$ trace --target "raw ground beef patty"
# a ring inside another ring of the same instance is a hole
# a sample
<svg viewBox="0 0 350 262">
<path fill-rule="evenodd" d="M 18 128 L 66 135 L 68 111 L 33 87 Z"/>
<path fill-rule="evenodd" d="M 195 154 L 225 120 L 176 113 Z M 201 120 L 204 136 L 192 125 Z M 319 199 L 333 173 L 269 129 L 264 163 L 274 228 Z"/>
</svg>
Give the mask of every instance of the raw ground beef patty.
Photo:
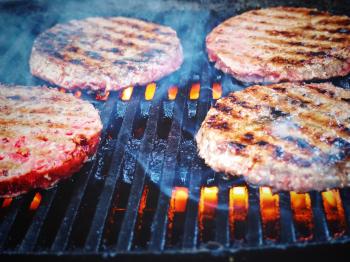
<svg viewBox="0 0 350 262">
<path fill-rule="evenodd" d="M 60 180 L 68 177 L 81 168 L 83 164 L 96 150 L 100 137 L 102 126 L 98 111 L 89 103 L 77 98 L 70 94 L 61 93 L 56 90 L 44 87 L 0 86 L 0 197 L 13 197 L 36 188 L 50 188 Z"/>
</svg>

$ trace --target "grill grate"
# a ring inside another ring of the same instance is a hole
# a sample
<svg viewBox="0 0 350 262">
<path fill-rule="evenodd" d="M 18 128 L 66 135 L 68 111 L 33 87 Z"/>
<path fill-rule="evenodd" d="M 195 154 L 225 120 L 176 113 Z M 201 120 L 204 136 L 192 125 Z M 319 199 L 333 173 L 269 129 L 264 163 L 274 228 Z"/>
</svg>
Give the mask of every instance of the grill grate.
<svg viewBox="0 0 350 262">
<path fill-rule="evenodd" d="M 307 194 L 283 193 L 272 195 L 268 188 L 251 188 L 238 178 L 228 178 L 209 169 L 197 155 L 193 135 L 197 131 L 209 108 L 221 94 L 225 95 L 232 91 L 244 89 L 245 85 L 215 70 L 206 59 L 204 48 L 204 38 L 211 28 L 228 16 L 257 5 L 247 0 L 246 6 L 235 5 L 228 9 L 228 3 L 209 8 L 205 6 L 178 4 L 186 10 L 171 9 L 164 4 L 165 10 L 149 10 L 135 14 L 129 9 L 120 9 L 114 6 L 108 9 L 82 9 L 81 14 L 70 11 L 64 19 L 58 15 L 61 10 L 55 5 L 47 4 L 43 6 L 26 4 L 14 6 L 10 4 L 1 6 L 0 17 L 10 18 L 7 23 L 1 23 L 1 32 L 16 44 L 0 39 L 0 48 L 5 54 L 0 60 L 5 69 L 0 74 L 0 80 L 5 83 L 36 84 L 46 84 L 30 76 L 27 63 L 33 39 L 40 32 L 56 23 L 73 18 L 95 15 L 121 15 L 138 16 L 171 26 L 177 30 L 182 41 L 185 53 L 185 63 L 179 71 L 157 82 L 153 97 L 153 85 L 147 88 L 143 86 L 107 94 L 96 94 L 82 91 L 82 98 L 91 101 L 100 111 L 104 128 L 97 154 L 79 173 L 50 190 L 33 192 L 18 198 L 0 200 L 0 255 L 85 255 L 110 256 L 164 254 L 200 255 L 205 254 L 234 254 L 243 250 L 263 250 L 350 243 L 350 189 L 334 190 L 321 193 L 313 192 Z M 350 78 L 334 79 L 334 83 L 349 88 Z M 332 10 L 340 10 L 344 5 L 340 3 L 326 6 Z M 23 22 L 21 12 L 28 14 Z"/>
</svg>

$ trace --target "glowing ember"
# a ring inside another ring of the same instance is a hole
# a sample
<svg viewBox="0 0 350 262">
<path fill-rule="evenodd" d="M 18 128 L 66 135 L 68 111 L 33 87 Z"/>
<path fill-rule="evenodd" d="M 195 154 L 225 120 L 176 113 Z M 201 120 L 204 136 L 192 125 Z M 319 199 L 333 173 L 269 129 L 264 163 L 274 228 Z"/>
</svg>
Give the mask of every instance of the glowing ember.
<svg viewBox="0 0 350 262">
<path fill-rule="evenodd" d="M 199 205 L 198 223 L 199 233 L 199 238 L 202 242 L 206 242 L 213 239 L 215 231 L 215 216 L 218 203 L 218 187 L 203 187 L 201 190 Z"/>
<path fill-rule="evenodd" d="M 172 193 L 172 195 L 170 203 L 170 209 L 174 211 L 172 212 L 185 212 L 188 198 L 188 189 L 184 187 L 175 187 Z"/>
<path fill-rule="evenodd" d="M 155 92 L 156 88 L 156 84 L 155 83 L 151 83 L 147 85 L 145 93 L 145 100 L 147 100 L 148 101 L 153 99 Z"/>
<path fill-rule="evenodd" d="M 279 221 L 280 217 L 279 206 L 279 196 L 276 194 L 272 194 L 271 188 L 265 187 L 260 187 L 260 209 L 263 228 L 264 235 L 267 239 L 274 240 L 278 239 L 278 237 L 280 226 Z"/>
<path fill-rule="evenodd" d="M 339 191 L 334 189 L 335 190 L 330 190 L 322 193 L 323 204 L 326 215 L 326 218 L 331 232 L 333 233 L 334 237 L 338 237 L 342 236 L 345 232 L 346 230 L 346 226 L 345 215 Z"/>
<path fill-rule="evenodd" d="M 218 202 L 218 195 L 217 197 L 218 192 L 218 188 L 216 187 L 204 187 L 201 189 L 201 193 L 199 205 L 199 209 L 200 215 L 205 217 L 212 218 L 214 217 L 216 209 Z"/>
<path fill-rule="evenodd" d="M 131 87 L 133 86 L 129 87 L 123 90 L 121 94 L 121 97 L 120 97 L 122 101 L 126 101 L 130 100 L 131 97 L 133 92 L 133 87 Z"/>
<path fill-rule="evenodd" d="M 291 206 L 293 213 L 293 218 L 296 228 L 300 240 L 310 240 L 313 236 L 313 226 L 314 228 L 313 219 L 313 215 L 312 211 L 310 195 L 307 193 L 302 193 L 290 192 L 291 202 Z"/>
<path fill-rule="evenodd" d="M 221 84 L 216 82 L 217 83 L 213 83 L 212 90 L 212 98 L 216 100 L 217 99 L 219 99 L 222 95 L 222 88 Z"/>
<path fill-rule="evenodd" d="M 230 189 L 229 198 L 229 219 L 230 231 L 232 238 L 239 239 L 244 238 L 246 225 L 245 222 L 248 212 L 248 190 L 244 185 L 239 187 L 234 187 Z"/>
<path fill-rule="evenodd" d="M 2 204 L 2 208 L 6 208 L 10 206 L 13 200 L 12 198 L 5 198 Z"/>
<path fill-rule="evenodd" d="M 34 197 L 29 207 L 29 210 L 34 211 L 38 208 L 41 202 L 42 198 L 41 194 L 38 192 L 37 192 Z"/>
<path fill-rule="evenodd" d="M 98 92 L 96 95 L 96 100 L 102 101 L 106 101 L 108 98 L 110 93 L 108 92 L 110 91 L 105 91 L 101 92 Z"/>
<path fill-rule="evenodd" d="M 191 100 L 195 100 L 199 98 L 200 90 L 200 84 L 198 81 L 197 83 L 193 83 L 190 90 L 190 98 Z"/>
<path fill-rule="evenodd" d="M 246 187 L 242 186 L 243 187 L 234 187 L 230 189 L 229 201 L 230 213 L 230 224 L 233 224 L 234 221 L 241 220 L 241 221 L 246 219 L 248 211 L 248 192 Z"/>
<path fill-rule="evenodd" d="M 188 199 L 189 195 L 188 188 L 182 187 L 175 187 L 172 192 L 169 209 L 168 210 L 168 214 L 167 237 L 167 241 L 166 246 L 170 246 L 174 245 L 179 242 L 181 236 L 183 232 L 183 227 L 185 220 L 185 213 Z"/>
<path fill-rule="evenodd" d="M 80 98 L 82 94 L 81 91 L 76 91 L 74 94 L 74 95 L 76 98 Z"/>
<path fill-rule="evenodd" d="M 168 99 L 171 100 L 175 100 L 178 92 L 178 87 L 176 86 L 171 86 L 168 90 Z"/>
</svg>

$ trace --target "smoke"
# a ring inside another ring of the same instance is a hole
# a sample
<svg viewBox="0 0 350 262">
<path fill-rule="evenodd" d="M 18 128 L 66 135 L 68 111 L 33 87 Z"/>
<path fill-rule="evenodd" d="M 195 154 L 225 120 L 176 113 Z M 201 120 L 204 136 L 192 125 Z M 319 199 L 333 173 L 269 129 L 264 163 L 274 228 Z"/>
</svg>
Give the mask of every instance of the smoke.
<svg viewBox="0 0 350 262">
<path fill-rule="evenodd" d="M 205 103 L 206 96 L 201 95 L 199 101 L 181 104 L 177 101 L 187 100 L 189 88 L 193 82 L 205 82 L 200 91 L 210 93 L 210 85 L 214 78 L 221 74 L 208 63 L 205 47 L 205 37 L 216 25 L 231 16 L 252 9 L 274 5 L 284 5 L 316 7 L 336 12 L 349 13 L 350 5 L 339 1 L 335 4 L 317 1 L 259 1 L 253 0 L 219 1 L 204 5 L 199 2 L 177 1 L 153 1 L 145 0 L 123 1 L 102 0 L 78 1 L 49 1 L 39 0 L 24 2 L 11 1 L 5 4 L 1 4 L 0 13 L 0 29 L 2 33 L 0 40 L 0 49 L 1 53 L 0 64 L 1 68 L 0 79 L 1 83 L 30 85 L 47 83 L 31 76 L 28 63 L 33 42 L 38 34 L 58 23 L 64 23 L 74 19 L 83 19 L 88 17 L 99 16 L 107 17 L 114 16 L 124 16 L 142 19 L 147 21 L 169 26 L 176 31 L 182 43 L 184 54 L 184 63 L 178 71 L 160 81 L 152 104 L 162 103 L 170 86 L 177 85 L 179 89 L 178 98 L 174 103 L 171 119 L 178 124 L 184 121 L 182 129 L 178 135 L 182 137 L 177 155 L 174 156 L 174 161 L 179 161 L 174 174 L 178 182 L 188 186 L 193 162 L 196 157 L 196 145 L 192 138 L 196 133 L 198 126 L 199 103 Z M 131 183 L 137 162 L 148 172 L 149 180 L 155 183 L 159 183 L 162 174 L 164 155 L 167 146 L 166 139 L 154 138 L 153 144 L 154 150 L 148 161 L 143 163 L 143 157 L 139 158 L 140 141 L 136 141 L 132 136 L 124 147 L 125 153 L 124 159 L 126 166 L 122 171 L 122 179 L 127 183 Z M 239 90 L 245 87 L 242 83 L 234 80 L 230 77 L 224 76 L 220 79 L 227 92 Z M 203 183 L 208 185 L 217 183 L 217 179 L 212 170 L 204 165 L 201 174 Z M 191 119 L 187 112 L 192 105 L 195 111 L 195 117 Z M 159 120 L 164 116 L 160 112 Z M 144 117 L 148 119 L 147 111 Z M 173 112 L 183 112 L 178 115 Z"/>
</svg>

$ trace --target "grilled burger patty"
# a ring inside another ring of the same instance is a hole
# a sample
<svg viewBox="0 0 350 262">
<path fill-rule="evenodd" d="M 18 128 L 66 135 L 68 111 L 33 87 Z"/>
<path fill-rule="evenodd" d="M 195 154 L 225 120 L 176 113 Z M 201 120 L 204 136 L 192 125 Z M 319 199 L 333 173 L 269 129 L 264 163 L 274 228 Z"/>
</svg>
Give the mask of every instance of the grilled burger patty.
<svg viewBox="0 0 350 262">
<path fill-rule="evenodd" d="M 142 85 L 159 79 L 171 73 L 179 68 L 183 60 L 182 48 L 175 31 L 168 27 L 135 19 L 120 17 L 104 18 L 96 17 L 83 20 L 74 20 L 66 24 L 59 24 L 44 32 L 35 40 L 30 60 L 30 68 L 32 74 L 57 85 L 68 89 L 77 88 L 83 88 L 116 90 L 133 85 Z"/>
<path fill-rule="evenodd" d="M 206 37 L 206 45 L 210 60 L 216 62 L 216 67 L 240 80 L 250 82 L 268 82 L 275 83 L 283 81 L 299 81 L 315 79 L 326 79 L 333 77 L 347 75 L 350 71 L 350 18 L 346 16 L 338 16 L 313 9 L 285 7 L 276 7 L 247 12 L 229 19 L 218 26 Z"/>
<path fill-rule="evenodd" d="M 76 98 L 72 95 L 61 93 L 53 89 L 33 87 L 9 86 L 0 85 L 0 197 L 13 197 L 35 188 L 49 188 L 62 179 L 68 177 L 79 169 L 89 156 L 95 152 L 99 139 L 102 126 L 98 112 L 90 103 Z"/>
<path fill-rule="evenodd" d="M 223 172 L 233 175 L 242 175 L 248 183 L 263 186 L 271 186 L 275 191 L 282 190 L 294 190 L 300 192 L 350 186 L 350 91 L 336 87 L 329 83 L 313 84 L 283 83 L 265 86 L 254 85 L 240 92 L 233 92 L 226 97 L 218 100 L 214 107 L 210 109 L 196 137 L 199 153 L 206 163 L 216 171 Z"/>
</svg>

